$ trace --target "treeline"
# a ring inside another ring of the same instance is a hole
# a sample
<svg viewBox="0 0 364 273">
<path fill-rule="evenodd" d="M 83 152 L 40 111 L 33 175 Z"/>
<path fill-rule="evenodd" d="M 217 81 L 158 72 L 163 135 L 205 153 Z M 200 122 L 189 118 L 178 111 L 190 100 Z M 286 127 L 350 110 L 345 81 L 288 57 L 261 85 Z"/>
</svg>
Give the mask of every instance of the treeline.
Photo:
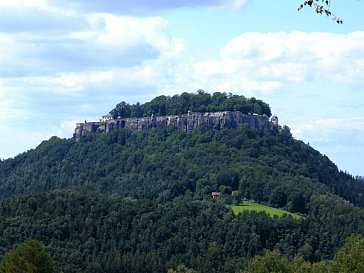
<svg viewBox="0 0 364 273">
<path fill-rule="evenodd" d="M 182 264 L 199 272 L 236 272 L 245 268 L 251 258 L 266 251 L 276 250 L 289 259 L 299 256 L 308 261 L 316 262 L 322 259 L 331 259 L 336 251 L 344 242 L 347 237 L 354 233 L 360 233 L 364 222 L 363 210 L 354 207 L 333 196 L 319 195 L 312 196 L 308 213 L 305 219 L 298 221 L 289 217 L 273 218 L 264 213 L 246 212 L 236 216 L 221 200 L 198 200 L 188 193 L 171 201 L 163 202 L 156 200 L 124 198 L 116 194 L 112 195 L 88 194 L 71 191 L 57 191 L 50 193 L 31 196 L 18 196 L 0 202 L 0 225 L 1 229 L 0 244 L 0 258 L 11 248 L 28 238 L 38 240 L 45 244 L 47 252 L 51 255 L 56 272 L 62 271 L 66 273 L 81 272 L 95 273 L 138 272 L 165 272 Z"/>
<path fill-rule="evenodd" d="M 265 114 L 270 118 L 271 114 L 270 106 L 266 103 L 253 97 L 249 99 L 242 96 L 216 92 L 211 95 L 201 90 L 196 93 L 182 93 L 181 95 L 167 96 L 159 96 L 150 101 L 143 104 L 138 103 L 130 105 L 124 101 L 116 105 L 116 107 L 109 112 L 115 118 L 119 117 L 123 118 L 151 116 L 153 114 L 158 116 L 186 114 L 188 111 L 199 112 L 237 111 L 247 114 L 250 113 L 256 113 L 261 115 Z"/>
</svg>

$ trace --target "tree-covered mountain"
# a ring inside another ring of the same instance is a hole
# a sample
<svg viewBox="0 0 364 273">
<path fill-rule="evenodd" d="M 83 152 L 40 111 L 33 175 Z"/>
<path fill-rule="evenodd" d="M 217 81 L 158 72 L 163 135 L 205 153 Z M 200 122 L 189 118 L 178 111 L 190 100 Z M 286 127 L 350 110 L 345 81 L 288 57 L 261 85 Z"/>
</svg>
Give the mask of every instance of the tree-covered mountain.
<svg viewBox="0 0 364 273">
<path fill-rule="evenodd" d="M 293 139 L 287 126 L 278 132 L 273 131 L 263 132 L 244 126 L 234 129 L 225 129 L 218 131 L 203 126 L 190 133 L 184 132 L 172 127 L 161 127 L 142 133 L 134 133 L 123 129 L 107 134 L 101 133 L 87 136 L 77 143 L 72 139 L 61 139 L 54 137 L 42 143 L 35 149 L 0 163 L 0 197 L 6 197 L 18 194 L 30 194 L 46 192 L 58 189 L 73 189 L 92 192 L 109 193 L 116 193 L 124 197 L 143 198 L 170 200 L 183 194 L 188 190 L 201 198 L 206 197 L 213 191 L 218 190 L 221 185 L 229 186 L 233 190 L 239 190 L 246 198 L 283 207 L 287 206 L 290 210 L 304 213 L 312 193 L 329 193 L 337 195 L 360 207 L 364 207 L 363 183 L 350 175 L 342 172 L 327 157 L 300 141 Z"/>
<path fill-rule="evenodd" d="M 134 133 L 125 129 L 116 130 L 108 134 L 100 132 L 86 136 L 79 141 L 54 137 L 41 143 L 37 148 L 11 159 L 0 161 L 0 257 L 23 241 L 30 238 L 42 241 L 51 256 L 57 272 L 163 272 L 182 265 L 200 272 L 236 272 L 247 269 L 249 259 L 259 254 L 276 249 L 289 259 L 299 256 L 308 261 L 315 262 L 325 259 L 331 259 L 348 236 L 355 234 L 364 235 L 364 182 L 340 171 L 328 158 L 301 141 L 294 139 L 286 126 L 278 131 L 261 131 L 245 126 L 217 131 L 204 125 L 188 133 L 171 126 L 160 126 L 145 132 Z M 262 203 L 302 214 L 305 218 L 298 220 L 288 217 L 271 217 L 264 213 L 246 212 L 236 216 L 227 205 L 233 199 L 227 194 L 217 199 L 211 198 L 211 192 L 219 190 Z"/>
</svg>

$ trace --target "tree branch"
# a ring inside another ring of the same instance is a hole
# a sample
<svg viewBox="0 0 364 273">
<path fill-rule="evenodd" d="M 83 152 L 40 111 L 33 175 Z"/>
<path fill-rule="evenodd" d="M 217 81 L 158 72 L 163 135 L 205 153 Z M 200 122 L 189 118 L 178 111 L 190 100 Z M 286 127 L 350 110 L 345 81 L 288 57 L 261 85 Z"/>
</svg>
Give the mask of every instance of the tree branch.
<svg viewBox="0 0 364 273">
<path fill-rule="evenodd" d="M 339 24 L 343 24 L 343 21 L 332 13 L 330 10 L 330 6 L 331 2 L 330 0 L 307 0 L 309 1 L 304 1 L 303 3 L 299 5 L 298 10 L 299 12 L 304 6 L 314 7 L 317 14 L 326 14 L 326 16 L 330 16 L 332 19 L 334 21 Z"/>
</svg>

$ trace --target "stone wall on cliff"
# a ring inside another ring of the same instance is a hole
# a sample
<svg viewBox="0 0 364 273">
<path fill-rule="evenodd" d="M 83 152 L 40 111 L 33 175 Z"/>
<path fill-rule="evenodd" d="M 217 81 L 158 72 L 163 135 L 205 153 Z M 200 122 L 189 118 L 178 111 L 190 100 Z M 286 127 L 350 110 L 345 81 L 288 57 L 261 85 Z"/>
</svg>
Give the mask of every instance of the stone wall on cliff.
<svg viewBox="0 0 364 273">
<path fill-rule="evenodd" d="M 244 124 L 262 131 L 278 129 L 277 117 L 272 117 L 271 121 L 266 115 L 246 114 L 236 111 L 225 111 L 223 112 L 209 112 L 205 113 L 197 112 L 188 112 L 188 114 L 168 116 L 156 116 L 137 118 L 119 118 L 115 119 L 110 116 L 105 116 L 97 122 L 91 122 L 77 123 L 74 134 L 74 139 L 77 140 L 81 139 L 84 135 L 96 133 L 98 131 L 107 133 L 117 129 L 125 128 L 134 132 L 146 131 L 157 126 L 158 123 L 166 126 L 173 125 L 182 130 L 190 131 L 202 125 L 206 125 L 211 127 L 215 130 L 219 130 L 225 128 L 236 128 L 240 125 Z"/>
</svg>

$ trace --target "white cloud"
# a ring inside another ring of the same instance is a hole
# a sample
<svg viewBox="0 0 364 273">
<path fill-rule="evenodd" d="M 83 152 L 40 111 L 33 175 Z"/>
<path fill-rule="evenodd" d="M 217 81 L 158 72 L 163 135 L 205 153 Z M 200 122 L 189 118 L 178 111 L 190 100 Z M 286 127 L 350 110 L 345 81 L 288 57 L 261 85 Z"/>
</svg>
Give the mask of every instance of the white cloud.
<svg viewBox="0 0 364 273">
<path fill-rule="evenodd" d="M 3 75 L 9 76 L 26 74 L 37 75 L 53 74 L 59 72 L 72 72 L 114 67 L 128 67 L 140 64 L 149 59 L 155 59 L 165 52 L 171 52 L 176 47 L 180 47 L 178 41 L 169 37 L 166 31 L 165 22 L 160 18 L 135 18 L 101 14 L 89 16 L 89 25 L 85 30 L 53 35 L 34 33 L 7 35 L 0 35 L 0 48 L 2 65 L 0 69 Z"/>
<path fill-rule="evenodd" d="M 82 35 L 82 33 L 74 34 L 85 37 L 87 41 L 93 41 L 96 46 L 104 48 L 123 48 L 127 46 L 139 43 L 146 43 L 159 48 L 163 48 L 168 42 L 165 37 L 161 37 L 161 33 L 165 32 L 166 23 L 161 17 L 151 17 L 141 18 L 125 16 L 117 16 L 109 14 L 92 14 L 88 16 L 88 21 L 91 31 L 85 33 L 89 35 Z"/>
<path fill-rule="evenodd" d="M 52 135 L 56 135 L 60 137 L 69 138 L 70 136 L 70 132 L 72 132 L 74 130 L 75 126 L 76 123 L 81 122 L 78 120 L 63 120 L 65 121 L 61 121 L 61 122 L 55 133 Z"/>
<path fill-rule="evenodd" d="M 318 80 L 325 80 L 348 83 L 353 85 L 364 83 L 364 78 L 360 75 L 364 75 L 364 32 L 357 31 L 349 34 L 315 33 L 294 32 L 288 33 L 283 32 L 273 33 L 245 33 L 230 40 L 221 51 L 219 59 L 202 60 L 195 64 L 195 71 L 198 76 L 213 78 L 214 86 L 220 86 L 229 85 L 234 91 L 244 86 L 248 89 L 265 92 L 273 91 L 281 88 L 284 83 Z"/>
<path fill-rule="evenodd" d="M 27 94 L 26 99 L 42 96 L 49 99 L 52 93 L 61 96 L 83 96 L 90 99 L 95 96 L 101 96 L 103 90 L 107 89 L 109 94 L 108 100 L 113 100 L 116 104 L 121 90 L 135 88 L 126 93 L 137 93 L 141 85 L 148 86 L 164 76 L 162 71 L 174 66 L 175 61 L 183 50 L 184 46 L 182 41 L 168 35 L 166 22 L 161 17 L 142 17 L 118 16 L 110 14 L 78 14 L 80 20 L 87 22 L 86 27 L 75 31 L 67 31 L 50 35 L 46 32 L 8 33 L 0 33 L 0 78 L 1 88 L 0 93 L 7 97 L 14 92 L 20 96 Z"/>
</svg>

